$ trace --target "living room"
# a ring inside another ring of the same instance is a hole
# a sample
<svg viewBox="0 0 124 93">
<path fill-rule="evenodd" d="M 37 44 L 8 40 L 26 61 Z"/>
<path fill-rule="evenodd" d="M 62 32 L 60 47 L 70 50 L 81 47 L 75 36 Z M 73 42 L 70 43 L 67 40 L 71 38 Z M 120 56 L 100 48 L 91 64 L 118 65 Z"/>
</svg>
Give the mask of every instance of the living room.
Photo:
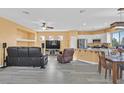
<svg viewBox="0 0 124 93">
<path fill-rule="evenodd" d="M 123 30 L 124 24 L 123 20 L 124 18 L 124 8 L 120 6 L 115 8 L 54 8 L 9 8 L 0 8 L 0 84 L 124 84 L 124 74 L 123 72 L 124 68 L 123 62 L 124 62 L 124 29 Z"/>
<path fill-rule="evenodd" d="M 106 11 L 105 14 L 106 17 L 106 12 L 111 12 L 111 13 L 115 12 L 115 14 L 119 12 L 121 12 L 117 10 L 120 9 L 123 11 L 123 8 L 109 8 L 104 9 L 100 8 L 88 9 L 89 8 L 67 9 L 49 9 L 51 8 L 45 9 L 40 8 L 36 9 L 29 9 L 23 8 L 19 9 L 0 9 L 1 11 L 0 26 L 1 35 L 0 33 L 1 47 L 0 59 L 1 61 L 1 67 L 4 67 L 5 63 L 8 66 L 27 66 L 31 65 L 33 61 L 30 63 L 29 61 L 33 60 L 25 59 L 24 60 L 25 61 L 20 61 L 9 59 L 11 60 L 7 61 L 8 57 L 6 58 L 7 54 L 9 56 L 15 55 L 15 57 L 20 55 L 25 57 L 36 57 L 30 55 L 38 55 L 38 53 L 34 53 L 33 51 L 33 47 L 37 47 L 42 48 L 38 51 L 41 51 L 43 55 L 48 55 L 47 58 L 48 58 L 52 57 L 51 56 L 58 60 L 56 55 L 58 55 L 60 51 L 64 52 L 65 49 L 72 48 L 74 49 L 73 60 L 77 60 L 83 62 L 94 64 L 98 64 L 99 60 L 98 51 L 104 51 L 106 55 L 108 54 L 113 46 L 111 42 L 113 38 L 117 38 L 112 35 L 119 30 L 114 27 L 111 27 L 109 23 L 110 22 L 106 23 L 106 26 L 103 25 L 102 27 L 97 26 L 96 25 L 97 29 L 93 26 L 87 28 L 87 25 L 89 25 L 93 23 L 85 24 L 89 22 L 88 20 L 86 23 L 83 23 L 84 26 L 81 28 L 85 30 L 84 31 L 80 30 L 65 30 L 64 29 L 65 26 L 61 26 L 63 29 L 59 30 L 56 29 L 61 28 L 56 25 L 56 27 L 54 22 L 50 22 L 48 21 L 44 22 L 45 19 L 39 19 L 39 17 L 34 17 L 36 16 L 40 16 L 44 17 L 47 14 L 53 11 L 53 12 L 57 12 L 61 11 L 58 16 L 60 17 L 61 14 L 71 11 L 73 11 L 64 18 L 67 19 L 70 14 L 78 13 L 75 15 L 78 16 L 82 17 L 83 13 L 86 14 L 90 14 L 90 12 L 94 12 L 99 13 L 95 16 L 99 18 L 100 11 Z M 19 47 L 15 51 L 20 53 L 17 53 L 13 55 L 13 52 L 12 52 L 14 48 L 11 49 L 11 47 Z M 9 14 L 8 10 L 14 13 L 20 13 L 21 15 L 16 16 L 12 14 Z M 35 13 L 40 11 L 44 12 L 44 14 L 40 13 L 42 14 L 36 15 Z M 36 20 L 38 21 L 31 21 L 30 25 L 24 22 L 28 22 L 29 21 L 28 20 Z M 108 18 L 100 17 L 104 19 L 100 21 L 104 23 L 104 20 Z M 27 51 L 27 53 L 20 52 L 23 50 L 20 49 L 24 49 L 23 52 L 24 51 Z M 72 23 L 73 29 L 74 29 L 75 26 L 73 22 Z M 94 16 L 89 16 L 92 18 L 90 19 L 94 19 L 95 14 Z M 62 19 L 58 18 L 57 20 L 64 20 Z M 34 64 L 33 64 L 32 66 L 39 66 Z M 116 16 L 114 14 L 115 19 L 113 20 L 116 20 Z M 28 60 L 29 64 L 25 62 Z M 48 59 L 47 60 L 44 64 L 46 64 L 48 60 Z M 50 18 L 53 16 L 54 18 L 54 13 Z M 26 18 L 29 17 L 29 18 L 27 21 Z M 123 33 L 123 30 L 121 28 L 119 31 L 122 30 Z M 95 25 L 99 24 L 97 23 L 97 21 Z M 31 52 L 35 54 L 30 54 Z M 17 59 L 19 60 L 23 60 L 23 59 Z M 26 49 L 23 48 L 28 47 Z M 90 58 L 88 57 L 90 54 Z M 24 19 L 25 17 L 25 20 L 21 20 Z M 123 38 L 123 34 L 122 33 L 122 36 Z M 13 17 L 12 18 L 12 19 L 9 18 Z M 20 19 L 17 18 L 20 17 Z M 20 63 L 20 64 L 17 63 L 21 62 Z M 93 31 L 91 30 L 94 29 Z"/>
</svg>

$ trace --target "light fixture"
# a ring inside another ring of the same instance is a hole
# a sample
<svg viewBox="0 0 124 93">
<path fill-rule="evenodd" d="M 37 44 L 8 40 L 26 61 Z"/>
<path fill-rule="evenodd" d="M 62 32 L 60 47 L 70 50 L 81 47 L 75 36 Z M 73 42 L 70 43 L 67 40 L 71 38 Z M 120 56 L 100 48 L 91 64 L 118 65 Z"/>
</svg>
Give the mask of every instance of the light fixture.
<svg viewBox="0 0 124 93">
<path fill-rule="evenodd" d="M 83 26 L 86 26 L 86 23 L 83 23 Z"/>
<path fill-rule="evenodd" d="M 81 11 L 80 9 L 80 13 L 84 13 L 85 11 L 83 8 Z"/>
<path fill-rule="evenodd" d="M 27 11 L 26 11 L 23 11 L 21 12 L 27 15 L 31 13 Z"/>
<path fill-rule="evenodd" d="M 122 20 L 122 13 L 124 13 L 124 8 L 119 8 L 118 11 L 119 11 L 120 19 L 119 21 L 115 22 L 110 25 L 113 29 L 113 27 L 116 28 L 124 28 L 124 20 Z"/>
<path fill-rule="evenodd" d="M 58 40 L 62 41 L 63 40 L 63 36 L 61 35 L 59 35 L 55 38 Z"/>
<path fill-rule="evenodd" d="M 45 41 L 45 36 L 40 36 L 40 39 L 43 41 Z"/>
<path fill-rule="evenodd" d="M 46 27 L 42 27 L 42 30 L 45 31 L 46 29 Z"/>
</svg>

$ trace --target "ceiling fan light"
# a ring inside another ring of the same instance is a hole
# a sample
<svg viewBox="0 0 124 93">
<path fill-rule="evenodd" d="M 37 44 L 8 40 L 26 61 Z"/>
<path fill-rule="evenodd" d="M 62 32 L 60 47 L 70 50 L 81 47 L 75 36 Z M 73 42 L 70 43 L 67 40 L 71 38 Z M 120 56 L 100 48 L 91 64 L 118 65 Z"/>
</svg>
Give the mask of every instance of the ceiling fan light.
<svg viewBox="0 0 124 93">
<path fill-rule="evenodd" d="M 47 29 L 44 27 L 42 27 L 43 32 L 45 30 Z"/>
</svg>

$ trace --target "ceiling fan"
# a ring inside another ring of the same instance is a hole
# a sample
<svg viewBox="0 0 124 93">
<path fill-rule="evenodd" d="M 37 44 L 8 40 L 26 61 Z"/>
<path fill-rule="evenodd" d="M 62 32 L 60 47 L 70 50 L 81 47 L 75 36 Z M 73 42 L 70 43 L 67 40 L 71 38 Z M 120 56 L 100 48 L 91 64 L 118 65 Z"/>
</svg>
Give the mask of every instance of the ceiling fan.
<svg viewBox="0 0 124 93">
<path fill-rule="evenodd" d="M 41 28 L 42 26 L 43 31 L 44 30 L 54 29 L 55 28 L 51 26 L 47 26 L 47 23 L 43 22 Z"/>
</svg>

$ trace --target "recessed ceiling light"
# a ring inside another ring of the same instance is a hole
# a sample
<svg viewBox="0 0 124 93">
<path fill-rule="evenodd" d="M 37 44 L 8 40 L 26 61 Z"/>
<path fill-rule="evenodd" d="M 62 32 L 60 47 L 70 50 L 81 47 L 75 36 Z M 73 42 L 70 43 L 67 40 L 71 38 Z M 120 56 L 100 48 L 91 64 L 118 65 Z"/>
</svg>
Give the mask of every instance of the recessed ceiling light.
<svg viewBox="0 0 124 93">
<path fill-rule="evenodd" d="M 86 11 L 84 10 L 80 10 L 80 13 L 84 13 Z"/>
<path fill-rule="evenodd" d="M 86 23 L 83 23 L 83 26 L 86 26 Z"/>
<path fill-rule="evenodd" d="M 30 14 L 30 12 L 26 11 L 22 11 L 22 13 L 26 14 Z"/>
</svg>

